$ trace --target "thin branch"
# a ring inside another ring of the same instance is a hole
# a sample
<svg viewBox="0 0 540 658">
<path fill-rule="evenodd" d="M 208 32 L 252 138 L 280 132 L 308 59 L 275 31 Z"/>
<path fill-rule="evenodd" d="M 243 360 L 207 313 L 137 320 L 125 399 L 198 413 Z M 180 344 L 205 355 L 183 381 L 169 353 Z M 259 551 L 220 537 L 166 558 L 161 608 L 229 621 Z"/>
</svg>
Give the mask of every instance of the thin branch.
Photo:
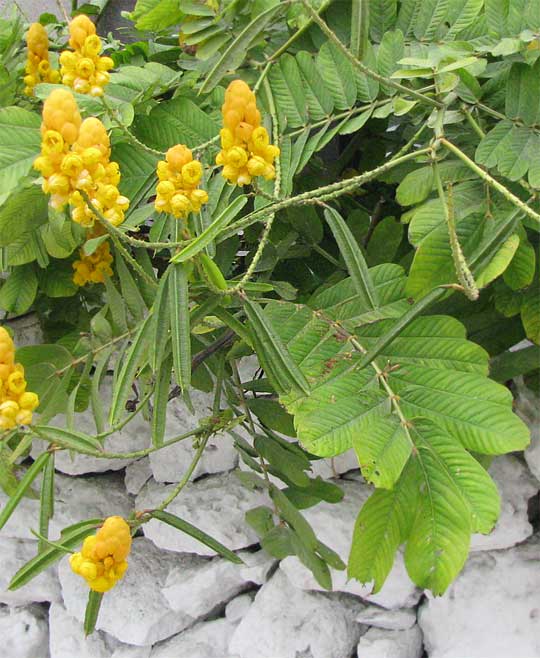
<svg viewBox="0 0 540 658">
<path fill-rule="evenodd" d="M 440 143 L 459 158 L 474 172 L 509 201 L 526 214 L 537 223 L 540 223 L 540 215 L 532 209 L 526 203 L 516 196 L 472 160 L 456 146 L 445 138 L 440 138 Z"/>
<path fill-rule="evenodd" d="M 409 88 L 397 82 L 393 79 L 381 75 L 372 70 L 356 58 L 352 52 L 342 43 L 336 35 L 320 17 L 318 13 L 313 8 L 308 0 L 301 0 L 315 22 L 329 39 L 333 43 L 337 46 L 352 64 L 356 68 L 365 75 L 379 82 L 392 87 L 417 99 L 434 107 L 440 108 L 444 107 L 444 104 L 415 90 Z"/>
</svg>

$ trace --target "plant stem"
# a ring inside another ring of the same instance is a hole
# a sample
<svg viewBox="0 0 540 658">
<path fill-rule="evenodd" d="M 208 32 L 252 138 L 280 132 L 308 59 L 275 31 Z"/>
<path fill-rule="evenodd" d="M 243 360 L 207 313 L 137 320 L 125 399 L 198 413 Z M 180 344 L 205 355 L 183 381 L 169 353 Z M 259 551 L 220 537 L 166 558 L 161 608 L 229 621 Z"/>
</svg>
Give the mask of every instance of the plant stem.
<svg viewBox="0 0 540 658">
<path fill-rule="evenodd" d="M 338 47 L 352 64 L 356 68 L 365 75 L 379 82 L 392 87 L 417 99 L 432 106 L 439 108 L 444 107 L 444 104 L 415 90 L 408 88 L 392 79 L 381 75 L 372 70 L 356 58 L 352 52 L 340 41 L 336 35 L 320 17 L 318 13 L 313 8 L 308 0 L 302 0 L 303 4 L 311 15 L 314 21 L 321 29 L 331 42 Z"/>
<path fill-rule="evenodd" d="M 451 198 L 450 189 L 448 200 L 445 195 L 441 179 L 437 162 L 433 161 L 433 167 L 434 177 L 440 201 L 443 207 L 448 231 L 454 266 L 458 279 L 463 288 L 466 295 L 471 301 L 476 301 L 479 296 L 479 291 L 473 276 L 467 263 L 461 247 L 457 233 L 453 205 Z"/>
<path fill-rule="evenodd" d="M 540 223 L 540 214 L 537 213 L 524 202 L 516 196 L 473 161 L 463 152 L 456 146 L 445 138 L 441 138 L 439 142 L 459 158 L 474 172 L 509 201 L 535 221 Z"/>
<path fill-rule="evenodd" d="M 115 234 L 111 233 L 111 238 L 114 243 L 116 248 L 122 256 L 145 282 L 153 288 L 157 289 L 158 284 L 142 267 L 130 254 Z"/>
<path fill-rule="evenodd" d="M 101 100 L 107 115 L 122 131 L 131 143 L 138 147 L 139 147 L 151 154 L 163 158 L 166 154 L 159 150 L 154 149 L 141 141 L 135 136 L 117 115 L 115 111 L 108 103 L 104 95 Z"/>
<path fill-rule="evenodd" d="M 153 511 L 164 511 L 174 500 L 188 483 L 195 469 L 203 454 L 205 448 L 209 439 L 207 434 L 200 442 L 196 452 L 192 461 L 181 480 L 173 490 L 170 495 L 165 498 L 165 500 Z"/>
<path fill-rule="evenodd" d="M 256 222 L 262 220 L 268 215 L 290 207 L 315 204 L 337 198 L 352 191 L 391 169 L 403 163 L 427 154 L 431 152 L 431 148 L 427 147 L 397 158 L 394 158 L 374 169 L 354 177 L 325 186 L 276 202 L 249 214 L 226 228 L 220 236 L 221 241 Z"/>
</svg>

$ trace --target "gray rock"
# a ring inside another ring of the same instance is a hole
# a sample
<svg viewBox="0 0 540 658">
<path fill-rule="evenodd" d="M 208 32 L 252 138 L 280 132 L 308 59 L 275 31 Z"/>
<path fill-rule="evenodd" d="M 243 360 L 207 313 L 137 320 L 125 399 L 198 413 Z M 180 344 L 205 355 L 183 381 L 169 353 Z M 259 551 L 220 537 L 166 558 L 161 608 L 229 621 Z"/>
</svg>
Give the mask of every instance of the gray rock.
<svg viewBox="0 0 540 658">
<path fill-rule="evenodd" d="M 25 607 L 14 607 L 0 606 L 0 636 L 1 647 L 0 654 L 8 658 L 49 658 L 48 645 L 48 638 L 49 634 L 45 611 L 37 604 Z"/>
<path fill-rule="evenodd" d="M 132 505 L 123 485 L 121 476 L 115 474 L 73 478 L 58 474 L 55 477 L 55 512 L 50 524 L 50 538 L 54 540 L 59 536 L 61 530 L 65 527 L 85 519 L 104 517 L 117 514 L 126 517 L 132 510 Z M 39 522 L 39 500 L 23 498 L 2 531 L 4 537 L 22 538 L 36 540 L 30 531 L 30 528 L 38 528 Z M 5 504 L 7 497 L 4 492 L 0 490 L 0 508 Z M 39 480 L 35 483 L 35 488 L 39 488 Z"/>
<path fill-rule="evenodd" d="M 149 658 L 238 658 L 227 651 L 235 626 L 224 619 L 217 620 L 201 623 L 153 647 Z"/>
<path fill-rule="evenodd" d="M 378 628 L 370 628 L 360 639 L 358 646 L 358 655 L 362 658 L 421 658 L 423 652 L 422 633 L 418 625 L 405 630 L 385 630 Z"/>
<path fill-rule="evenodd" d="M 496 483 L 501 496 L 501 514 L 495 527 L 489 535 L 474 534 L 471 539 L 471 551 L 486 550 L 492 550 L 510 547 L 524 540 L 532 534 L 533 529 L 528 520 L 528 500 L 537 493 L 540 485 L 530 474 L 521 460 L 512 455 L 503 455 L 495 458 L 489 470 L 490 474 Z"/>
<path fill-rule="evenodd" d="M 55 469 L 69 475 L 76 475 L 121 470 L 135 459 L 105 459 L 63 450 L 56 453 L 55 458 Z M 151 427 L 140 412 L 120 431 L 114 433 L 106 438 L 104 442 L 104 449 L 109 452 L 122 453 L 137 451 L 150 447 Z M 92 411 L 90 407 L 85 411 L 75 415 L 75 423 L 77 430 L 90 435 L 96 435 L 96 427 Z M 106 377 L 101 385 L 100 394 L 106 405 L 111 399 L 112 395 L 110 378 Z M 41 440 L 35 440 L 33 445 L 31 454 L 35 458 L 47 448 L 48 444 Z M 57 415 L 50 424 L 60 427 L 66 427 L 66 419 L 64 415 Z"/>
<path fill-rule="evenodd" d="M 181 435 L 199 426 L 199 420 L 212 415 L 213 395 L 194 390 L 191 396 L 195 413 L 191 414 L 183 401 L 177 398 L 170 402 L 167 409 L 166 439 Z M 193 459 L 195 452 L 192 440 L 189 438 L 150 454 L 151 469 L 155 480 L 159 482 L 178 482 Z M 236 467 L 238 460 L 237 453 L 233 446 L 232 438 L 226 433 L 222 432 L 211 437 L 194 473 L 195 478 L 204 475 L 228 471 Z"/>
<path fill-rule="evenodd" d="M 123 642 L 140 646 L 149 645 L 169 637 L 194 623 L 195 618 L 173 610 L 162 592 L 169 575 L 180 562 L 177 555 L 158 550 L 152 543 L 143 538 L 136 538 L 133 543 L 132 551 L 128 559 L 129 565 L 128 571 L 122 581 L 104 597 L 96 627 Z M 70 614 L 83 622 L 88 588 L 83 580 L 71 571 L 67 557 L 59 564 L 59 574 L 65 606 Z M 192 567 L 189 556 L 185 556 L 186 569 Z"/>
<path fill-rule="evenodd" d="M 51 658 L 111 658 L 113 649 L 107 644 L 105 634 L 95 632 L 86 639 L 82 624 L 68 613 L 62 604 L 54 603 L 50 606 L 49 621 L 50 637 L 49 646 Z"/>
<path fill-rule="evenodd" d="M 240 621 L 247 613 L 252 604 L 255 595 L 251 593 L 244 593 L 231 600 L 227 605 L 225 609 L 225 616 L 228 621 L 234 624 Z"/>
<path fill-rule="evenodd" d="M 257 536 L 245 522 L 244 515 L 248 509 L 264 503 L 266 499 L 262 494 L 245 489 L 233 473 L 211 476 L 190 484 L 183 490 L 181 495 L 168 506 L 168 511 L 191 523 L 209 534 L 232 550 L 238 550 L 259 542 Z M 144 534 L 161 548 L 181 552 L 190 552 L 210 556 L 216 555 L 215 551 L 172 527 L 153 519 L 143 526 Z M 173 485 L 161 485 L 152 480 L 143 488 L 136 501 L 137 509 L 156 508 L 173 489 Z"/>
<path fill-rule="evenodd" d="M 346 564 L 348 559 L 355 520 L 361 507 L 370 494 L 372 490 L 357 479 L 352 480 L 339 480 L 338 484 L 345 490 L 345 498 L 336 505 L 323 502 L 302 512 L 319 539 L 337 552 Z M 412 607 L 418 602 L 421 593 L 410 580 L 406 572 L 401 554 L 398 553 L 394 567 L 381 591 L 372 595 L 370 585 L 363 585 L 354 580 L 349 580 L 346 571 L 331 570 L 334 590 L 354 594 L 383 607 L 391 609 Z M 310 571 L 293 555 L 281 561 L 281 567 L 291 581 L 295 586 L 305 590 L 322 590 Z"/>
<path fill-rule="evenodd" d="M 11 605 L 22 605 L 36 602 L 61 601 L 60 588 L 54 567 L 43 572 L 31 580 L 21 588 L 14 591 L 7 590 L 10 581 L 14 574 L 27 562 L 37 554 L 37 542 L 33 540 L 23 540 L 0 536 L 0 554 L 2 562 L 2 569 L 0 573 L 0 602 Z"/>
<path fill-rule="evenodd" d="M 252 605 L 234 633 L 229 648 L 230 654 L 238 654 L 239 658 L 326 658 L 349 658 L 358 641 L 363 628 L 353 621 L 361 606 L 342 596 L 304 592 L 292 586 L 283 572 L 279 569 L 274 575 L 259 591 Z"/>
<path fill-rule="evenodd" d="M 145 457 L 130 464 L 126 467 L 124 480 L 127 491 L 133 495 L 137 495 L 141 490 L 144 485 L 152 476 L 150 465 L 149 457 Z"/>
<path fill-rule="evenodd" d="M 13 339 L 17 348 L 25 346 L 42 344 L 44 337 L 38 317 L 34 312 L 29 314 L 3 321 L 13 332 Z"/>
<path fill-rule="evenodd" d="M 351 449 L 335 457 L 322 459 L 312 462 L 312 473 L 314 477 L 321 476 L 322 478 L 327 479 L 356 470 L 359 468 L 358 460 L 354 451 Z"/>
<path fill-rule="evenodd" d="M 254 571 L 230 562 L 222 558 L 216 558 L 207 560 L 200 559 L 192 563 L 189 569 L 181 564 L 169 573 L 162 591 L 170 606 L 174 610 L 198 619 L 213 609 L 222 605 L 231 599 L 252 583 L 249 577 L 249 572 L 253 571 L 253 576 L 257 577 Z M 249 563 L 250 553 L 243 552 L 238 555 Z"/>
<path fill-rule="evenodd" d="M 458 657 L 477 658 L 507 658 L 511 656 L 533 658 L 540 656 L 540 536 L 535 536 L 523 544 L 506 550 L 478 553 L 471 556 L 463 571 L 443 596 L 435 598 L 429 594 L 419 609 L 419 623 L 424 634 L 424 644 L 430 658 L 454 658 Z"/>
<path fill-rule="evenodd" d="M 68 613 L 62 604 L 55 603 L 51 607 L 49 613 L 50 643 L 50 658 L 149 658 L 151 646 L 139 647 L 122 644 L 102 631 L 95 631 L 89 636 L 85 638 L 83 624 Z M 41 658 L 41 654 L 35 654 L 31 658 Z"/>
<path fill-rule="evenodd" d="M 405 630 L 410 628 L 416 624 L 417 618 L 415 609 L 403 609 L 389 610 L 376 606 L 368 606 L 362 610 L 356 618 L 356 622 L 386 630 Z"/>
<path fill-rule="evenodd" d="M 515 397 L 515 410 L 517 413 L 528 426 L 531 432 L 531 441 L 529 446 L 524 453 L 526 461 L 532 473 L 539 482 L 540 480 L 540 400 L 538 395 L 524 385 L 522 378 L 517 378 L 515 381 L 517 391 Z"/>
</svg>

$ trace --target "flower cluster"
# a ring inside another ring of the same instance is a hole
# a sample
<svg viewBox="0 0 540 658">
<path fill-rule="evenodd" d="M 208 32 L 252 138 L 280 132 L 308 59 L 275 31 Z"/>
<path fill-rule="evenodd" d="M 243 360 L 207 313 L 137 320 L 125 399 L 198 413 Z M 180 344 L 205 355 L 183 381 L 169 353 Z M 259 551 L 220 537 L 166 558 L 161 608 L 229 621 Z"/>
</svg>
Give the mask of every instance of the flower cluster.
<svg viewBox="0 0 540 658">
<path fill-rule="evenodd" d="M 84 578 L 91 590 L 98 592 L 105 592 L 109 590 L 122 578 L 128 567 L 126 559 L 131 549 L 131 535 L 129 526 L 123 518 L 118 516 L 113 516 L 107 518 L 102 526 L 95 535 L 88 536 L 83 543 L 82 550 L 71 555 L 69 561 L 73 571 Z"/>
<path fill-rule="evenodd" d="M 105 127 L 99 119 L 89 118 L 82 121 L 73 95 L 68 90 L 56 89 L 49 95 L 44 104 L 43 111 L 41 155 L 34 161 L 34 168 L 41 172 L 44 180 L 43 185 L 44 192 L 51 195 L 51 204 L 54 208 L 61 209 L 69 202 L 72 207 L 72 219 L 81 225 L 92 226 L 96 217 L 88 206 L 81 192 L 85 192 L 91 200 L 93 205 L 115 226 L 124 222 L 124 214 L 129 205 L 129 200 L 120 194 L 118 187 L 120 176 L 118 164 L 110 161 L 110 143 Z"/>
<path fill-rule="evenodd" d="M 51 195 L 50 204 L 57 209 L 62 208 L 68 201 L 73 188 L 70 174 L 72 170 L 63 163 L 68 163 L 71 156 L 71 149 L 78 137 L 82 120 L 77 105 L 73 96 L 67 89 L 55 89 L 46 100 L 43 107 L 41 130 L 41 154 L 34 162 L 34 168 L 42 174 L 44 180 L 42 188 L 44 192 Z"/>
<path fill-rule="evenodd" d="M 36 393 L 26 391 L 27 381 L 26 383 L 23 366 L 14 362 L 15 348 L 13 341 L 5 328 L 0 327 L 0 430 L 12 429 L 18 425 L 26 425 L 32 423 L 32 413 L 39 403 L 39 399 Z"/>
<path fill-rule="evenodd" d="M 24 92 L 27 96 L 32 96 L 34 92 L 34 87 L 41 82 L 56 83 L 60 82 L 60 73 L 56 70 L 51 68 L 48 49 L 49 44 L 47 32 L 43 26 L 39 23 L 32 23 L 26 36 L 27 48 L 27 58 L 24 81 L 25 85 Z"/>
<path fill-rule="evenodd" d="M 94 207 L 114 226 L 120 225 L 124 220 L 124 214 L 129 205 L 129 200 L 119 192 L 120 172 L 118 164 L 110 161 L 110 141 L 106 130 L 103 124 L 99 119 L 91 117 L 84 120 L 81 125 L 79 135 L 66 164 L 75 189 L 70 198 L 70 202 L 73 206 L 72 217 L 74 221 L 84 226 L 93 226 L 95 219 L 95 215 L 86 203 L 80 191 L 84 191 L 90 199 Z"/>
<path fill-rule="evenodd" d="M 193 158 L 191 150 L 184 145 L 176 145 L 168 150 L 166 154 L 166 160 L 158 162 L 157 171 L 159 182 L 156 190 L 157 194 L 155 202 L 156 211 L 173 214 L 176 218 L 183 219 L 191 212 L 199 212 L 202 205 L 208 202 L 208 195 L 206 191 L 198 188 L 203 172 L 201 163 Z"/>
<path fill-rule="evenodd" d="M 114 274 L 111 265 L 113 260 L 108 241 L 103 241 L 91 255 L 85 255 L 83 248 L 79 252 L 79 259 L 73 262 L 72 266 L 74 270 L 73 281 L 77 286 L 81 287 L 91 283 L 104 283 L 106 275 L 110 277 Z M 88 233 L 88 239 L 95 238 L 103 234 L 102 228 L 98 225 Z"/>
<path fill-rule="evenodd" d="M 260 125 L 261 115 L 257 108 L 255 96 L 246 83 L 241 80 L 235 80 L 230 83 L 226 91 L 222 112 L 224 126 L 220 133 L 222 149 L 216 158 L 216 163 L 223 166 L 222 175 L 230 182 L 240 186 L 250 184 L 254 177 L 262 176 L 269 181 L 275 177 L 274 160 L 279 154 L 279 148 L 270 144 L 269 136 L 266 129 Z"/>
<path fill-rule="evenodd" d="M 96 27 L 86 15 L 80 14 L 69 23 L 69 31 L 70 35 L 69 44 L 72 49 L 63 51 L 60 56 L 62 83 L 72 88 L 77 92 L 94 96 L 102 96 L 104 87 L 108 84 L 110 77 L 108 71 L 113 68 L 115 62 L 109 57 L 100 55 L 102 48 L 101 38 L 96 33 Z"/>
</svg>

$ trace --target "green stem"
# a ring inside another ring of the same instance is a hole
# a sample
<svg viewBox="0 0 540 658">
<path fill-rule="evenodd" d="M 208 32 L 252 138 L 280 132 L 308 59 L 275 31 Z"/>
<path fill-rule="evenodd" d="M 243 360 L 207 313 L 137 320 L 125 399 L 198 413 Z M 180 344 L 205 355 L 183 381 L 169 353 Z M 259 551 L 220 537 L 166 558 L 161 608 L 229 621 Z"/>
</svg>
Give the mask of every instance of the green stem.
<svg viewBox="0 0 540 658">
<path fill-rule="evenodd" d="M 311 248 L 322 256 L 327 260 L 338 268 L 338 269 L 343 270 L 343 264 L 323 248 L 316 244 L 310 244 Z"/>
<path fill-rule="evenodd" d="M 397 158 L 394 158 L 374 169 L 349 179 L 318 188 L 274 203 L 251 213 L 226 228 L 220 236 L 220 241 L 235 234 L 240 230 L 258 221 L 262 221 L 267 216 L 290 207 L 318 204 L 322 201 L 328 201 L 349 193 L 366 183 L 376 178 L 394 167 L 424 155 L 431 153 L 431 148 L 427 147 Z"/>
<path fill-rule="evenodd" d="M 445 138 L 441 138 L 440 143 L 444 145 L 447 149 L 453 153 L 467 165 L 474 172 L 509 201 L 535 221 L 540 223 L 540 215 L 532 209 L 524 202 L 516 196 L 473 161 L 463 152 L 456 146 Z"/>
<path fill-rule="evenodd" d="M 443 207 L 446 222 L 448 230 L 454 266 L 458 279 L 467 297 L 473 301 L 477 300 L 479 296 L 479 291 L 473 276 L 466 261 L 458 238 L 453 207 L 451 201 L 451 197 L 447 198 L 444 191 L 437 162 L 433 161 L 433 167 L 434 177 L 440 201 Z"/>
<path fill-rule="evenodd" d="M 208 435 L 201 440 L 191 463 L 181 480 L 173 490 L 170 495 L 165 498 L 164 501 L 153 511 L 164 511 L 175 499 L 181 492 L 188 483 L 195 469 L 203 454 L 205 448 L 209 439 Z"/>
<path fill-rule="evenodd" d="M 442 103 L 406 86 L 402 85 L 391 78 L 388 78 L 377 73 L 369 68 L 355 57 L 353 53 L 342 43 L 336 35 L 320 17 L 318 13 L 313 8 L 308 0 L 302 0 L 303 4 L 311 15 L 314 21 L 321 29 L 331 42 L 337 46 L 352 64 L 357 69 L 366 76 L 386 85 L 396 89 L 434 107 L 441 108 L 445 106 Z"/>
<path fill-rule="evenodd" d="M 112 107 L 107 103 L 105 96 L 101 96 L 101 100 L 107 115 L 122 131 L 131 143 L 153 155 L 163 158 L 166 154 L 164 152 L 154 149 L 141 141 L 135 136 L 123 122 Z"/>
<path fill-rule="evenodd" d="M 466 106 L 462 106 L 462 110 L 469 124 L 477 135 L 482 139 L 485 137 L 485 133 L 479 124 L 474 118 L 471 113 Z"/>
<path fill-rule="evenodd" d="M 114 243 L 116 248 L 122 256 L 145 282 L 152 288 L 157 289 L 158 284 L 141 266 L 130 254 L 115 234 L 111 234 L 111 238 Z"/>
</svg>

